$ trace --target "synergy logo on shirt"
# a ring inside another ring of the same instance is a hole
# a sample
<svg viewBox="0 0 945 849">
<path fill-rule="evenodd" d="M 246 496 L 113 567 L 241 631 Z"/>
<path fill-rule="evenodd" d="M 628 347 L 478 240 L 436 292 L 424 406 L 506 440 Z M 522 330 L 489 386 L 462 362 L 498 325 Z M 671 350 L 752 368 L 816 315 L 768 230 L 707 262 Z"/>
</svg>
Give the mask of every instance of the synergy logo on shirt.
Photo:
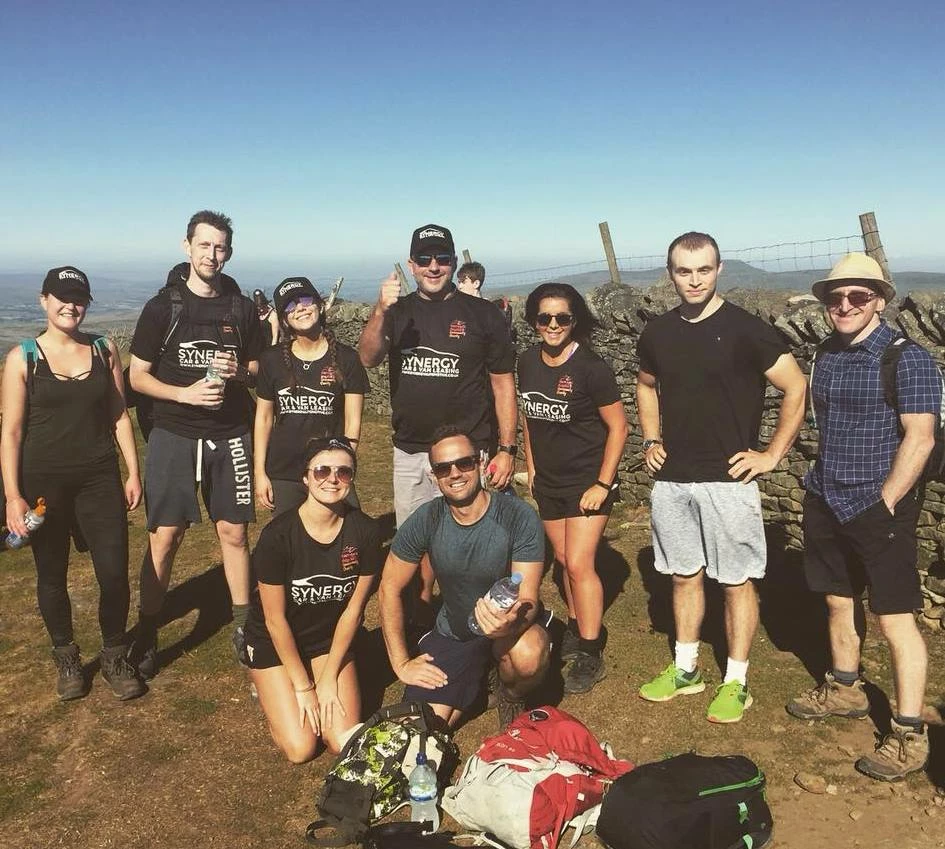
<svg viewBox="0 0 945 849">
<path fill-rule="evenodd" d="M 182 368 L 205 370 L 211 361 L 219 343 L 213 340 L 195 340 L 191 342 L 181 342 L 178 346 L 178 364 Z"/>
<path fill-rule="evenodd" d="M 335 397 L 333 393 L 314 389 L 300 384 L 294 394 L 290 386 L 277 391 L 279 414 L 317 414 L 329 416 L 333 415 Z"/>
<path fill-rule="evenodd" d="M 422 346 L 410 349 L 404 349 L 401 354 L 401 371 L 402 375 L 439 378 L 459 378 L 459 355 L 449 352 L 444 352 Z"/>
<path fill-rule="evenodd" d="M 292 580 L 291 592 L 292 600 L 297 605 L 344 601 L 350 597 L 353 592 L 357 582 L 357 576 L 349 576 L 341 577 L 324 574 L 317 574 L 304 578 Z"/>
<path fill-rule="evenodd" d="M 568 401 L 550 397 L 536 391 L 522 393 L 522 401 L 523 411 L 526 417 L 535 419 L 562 423 L 570 422 L 569 405 Z"/>
</svg>

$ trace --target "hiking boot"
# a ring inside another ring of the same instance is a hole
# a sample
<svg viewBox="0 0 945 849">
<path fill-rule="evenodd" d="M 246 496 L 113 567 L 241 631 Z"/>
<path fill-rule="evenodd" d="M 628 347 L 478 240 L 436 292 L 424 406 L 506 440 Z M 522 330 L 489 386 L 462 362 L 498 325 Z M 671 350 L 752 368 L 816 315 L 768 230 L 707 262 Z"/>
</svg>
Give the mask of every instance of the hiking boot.
<svg viewBox="0 0 945 849">
<path fill-rule="evenodd" d="M 89 690 L 83 671 L 79 648 L 74 642 L 66 646 L 52 647 L 52 657 L 56 665 L 58 674 L 57 683 L 57 693 L 60 700 L 65 701 L 84 697 Z"/>
<path fill-rule="evenodd" d="M 498 674 L 498 665 L 492 665 L 487 676 L 487 709 L 497 708 L 498 703 L 498 691 L 500 684 Z"/>
<path fill-rule="evenodd" d="M 127 647 L 120 645 L 111 647 L 103 647 L 100 657 L 102 675 L 111 688 L 115 696 L 121 700 L 128 700 L 136 698 L 144 694 L 147 688 L 127 659 Z"/>
<path fill-rule="evenodd" d="M 521 713 L 525 710 L 525 705 L 524 698 L 519 696 L 514 695 L 508 691 L 505 685 L 500 682 L 496 691 L 496 705 L 499 721 L 499 730 L 502 731 Z"/>
<path fill-rule="evenodd" d="M 674 664 L 670 665 L 651 681 L 641 686 L 638 692 L 641 698 L 653 702 L 665 702 L 677 696 L 701 693 L 705 690 L 706 685 L 701 675 L 701 671 L 697 669 L 690 675 L 680 670 Z"/>
<path fill-rule="evenodd" d="M 237 661 L 243 668 L 248 668 L 248 658 L 246 650 L 246 643 L 244 626 L 237 626 L 234 630 L 231 639 L 232 644 Z"/>
<path fill-rule="evenodd" d="M 860 678 L 850 686 L 837 682 L 832 674 L 828 671 L 822 684 L 791 700 L 786 706 L 787 713 L 797 718 L 807 720 L 820 720 L 832 715 L 853 718 L 863 718 L 869 714 L 869 703 L 864 688 L 864 683 Z"/>
<path fill-rule="evenodd" d="M 929 757 L 929 740 L 927 727 L 923 724 L 921 732 L 910 725 L 902 725 L 892 718 L 890 731 L 876 746 L 873 754 L 862 757 L 856 761 L 855 768 L 860 772 L 874 779 L 885 781 L 897 781 L 914 772 L 920 771 L 925 767 Z"/>
<path fill-rule="evenodd" d="M 589 692 L 594 686 L 598 682 L 606 676 L 606 669 L 602 655 L 594 655 L 583 652 L 579 652 L 569 668 L 564 680 L 564 692 L 570 694 L 577 694 Z"/>
<path fill-rule="evenodd" d="M 157 654 L 157 635 L 155 633 L 148 635 L 136 636 L 128 656 L 128 660 L 144 681 L 149 681 L 154 678 L 158 671 Z"/>
<path fill-rule="evenodd" d="M 561 658 L 562 662 L 568 662 L 574 660 L 580 652 L 580 639 L 579 635 L 566 626 L 561 641 Z"/>
<path fill-rule="evenodd" d="M 721 684 L 717 687 L 715 696 L 709 706 L 706 717 L 710 722 L 724 724 L 737 722 L 741 720 L 745 709 L 752 705 L 753 700 L 746 686 L 736 680 Z"/>
</svg>

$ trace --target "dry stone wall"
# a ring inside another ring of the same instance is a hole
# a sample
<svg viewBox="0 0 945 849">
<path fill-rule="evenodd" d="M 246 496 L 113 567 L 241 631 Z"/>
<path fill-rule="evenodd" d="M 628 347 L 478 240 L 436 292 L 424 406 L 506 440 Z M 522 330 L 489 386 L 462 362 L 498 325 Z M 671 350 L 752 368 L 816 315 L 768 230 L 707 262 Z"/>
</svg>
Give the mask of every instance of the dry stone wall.
<svg viewBox="0 0 945 849">
<path fill-rule="evenodd" d="M 594 347 L 614 369 L 630 421 L 630 434 L 620 469 L 622 497 L 631 504 L 648 504 L 651 481 L 641 464 L 642 440 L 635 407 L 634 389 L 638 363 L 636 353 L 637 340 L 647 321 L 678 303 L 670 285 L 664 282 L 648 289 L 608 285 L 590 292 L 587 300 L 602 324 L 593 339 Z M 771 323 L 785 338 L 804 372 L 808 373 L 816 346 L 830 333 L 822 309 L 817 303 L 785 293 L 750 289 L 737 289 L 726 292 L 724 297 Z M 800 482 L 817 452 L 817 434 L 808 418 L 793 449 L 776 470 L 760 481 L 766 523 L 779 528 L 788 547 L 802 548 L 803 540 L 800 521 L 804 491 Z M 945 629 L 945 485 L 929 483 L 917 533 L 920 541 L 919 565 L 923 583 L 924 609 L 921 620 L 932 629 Z M 910 294 L 896 301 L 886 311 L 886 319 L 925 346 L 942 366 L 945 362 L 945 295 Z M 339 339 L 354 346 L 372 307 L 361 304 L 342 303 L 333 308 L 330 322 Z M 389 414 L 389 388 L 386 364 L 369 370 L 372 392 L 365 406 L 381 414 Z M 536 336 L 524 320 L 522 299 L 513 301 L 514 323 L 519 351 L 534 343 Z M 767 442 L 776 424 L 780 396 L 769 386 L 761 434 L 762 442 Z"/>
</svg>

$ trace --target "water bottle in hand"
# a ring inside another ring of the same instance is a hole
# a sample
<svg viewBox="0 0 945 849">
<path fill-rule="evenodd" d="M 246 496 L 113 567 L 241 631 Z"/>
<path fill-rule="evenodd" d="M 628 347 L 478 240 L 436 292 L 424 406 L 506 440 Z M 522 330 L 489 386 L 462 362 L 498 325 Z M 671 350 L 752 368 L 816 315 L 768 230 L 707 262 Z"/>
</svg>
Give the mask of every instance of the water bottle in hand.
<svg viewBox="0 0 945 849">
<path fill-rule="evenodd" d="M 496 582 L 484 598 L 499 610 L 508 610 L 518 599 L 520 586 L 522 579 L 521 573 L 513 573 L 509 576 L 501 579 Z M 483 635 L 483 631 L 475 617 L 475 612 L 471 611 L 468 620 L 468 628 L 475 635 Z"/>
<path fill-rule="evenodd" d="M 225 381 L 218 369 L 217 369 L 213 358 L 212 356 L 208 363 L 204 379 L 206 382 L 223 384 Z M 220 401 L 208 409 L 217 410 L 221 408 L 223 403 L 222 398 Z"/>
<path fill-rule="evenodd" d="M 28 511 L 24 514 L 24 522 L 27 528 L 27 535 L 21 536 L 12 531 L 8 533 L 4 541 L 6 547 L 12 549 L 17 549 L 23 546 L 30 535 L 41 526 L 45 519 L 46 506 L 44 498 L 38 498 L 36 506 Z"/>
<path fill-rule="evenodd" d="M 437 807 L 438 797 L 438 788 L 436 772 L 428 761 L 425 753 L 421 751 L 416 756 L 416 765 L 410 774 L 408 781 L 408 790 L 411 808 L 411 822 L 432 822 L 432 830 L 424 833 L 436 832 L 439 827 L 439 815 Z"/>
</svg>

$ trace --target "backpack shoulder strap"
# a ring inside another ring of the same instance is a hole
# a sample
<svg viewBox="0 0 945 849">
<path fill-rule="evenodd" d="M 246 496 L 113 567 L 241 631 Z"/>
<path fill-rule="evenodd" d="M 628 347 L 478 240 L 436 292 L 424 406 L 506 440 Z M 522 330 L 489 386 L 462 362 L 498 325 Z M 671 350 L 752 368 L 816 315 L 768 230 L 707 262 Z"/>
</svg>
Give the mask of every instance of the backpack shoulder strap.
<svg viewBox="0 0 945 849">
<path fill-rule="evenodd" d="M 884 401 L 889 407 L 898 412 L 897 383 L 896 379 L 898 365 L 906 345 L 915 344 L 905 336 L 897 336 L 887 346 L 882 355 L 880 365 L 880 375 Z"/>
<path fill-rule="evenodd" d="M 166 333 L 159 350 L 157 359 L 160 359 L 166 351 L 170 341 L 180 322 L 184 307 L 183 297 L 179 285 L 169 285 L 164 288 L 167 292 L 171 307 L 170 319 Z"/>
<path fill-rule="evenodd" d="M 95 352 L 101 360 L 107 371 L 110 367 L 111 352 L 109 348 L 107 336 L 95 334 L 91 334 L 91 343 Z"/>
<path fill-rule="evenodd" d="M 33 387 L 33 378 L 37 361 L 39 358 L 39 347 L 35 338 L 24 339 L 20 343 L 20 347 L 26 361 L 27 389 L 27 396 L 31 395 Z"/>
</svg>

